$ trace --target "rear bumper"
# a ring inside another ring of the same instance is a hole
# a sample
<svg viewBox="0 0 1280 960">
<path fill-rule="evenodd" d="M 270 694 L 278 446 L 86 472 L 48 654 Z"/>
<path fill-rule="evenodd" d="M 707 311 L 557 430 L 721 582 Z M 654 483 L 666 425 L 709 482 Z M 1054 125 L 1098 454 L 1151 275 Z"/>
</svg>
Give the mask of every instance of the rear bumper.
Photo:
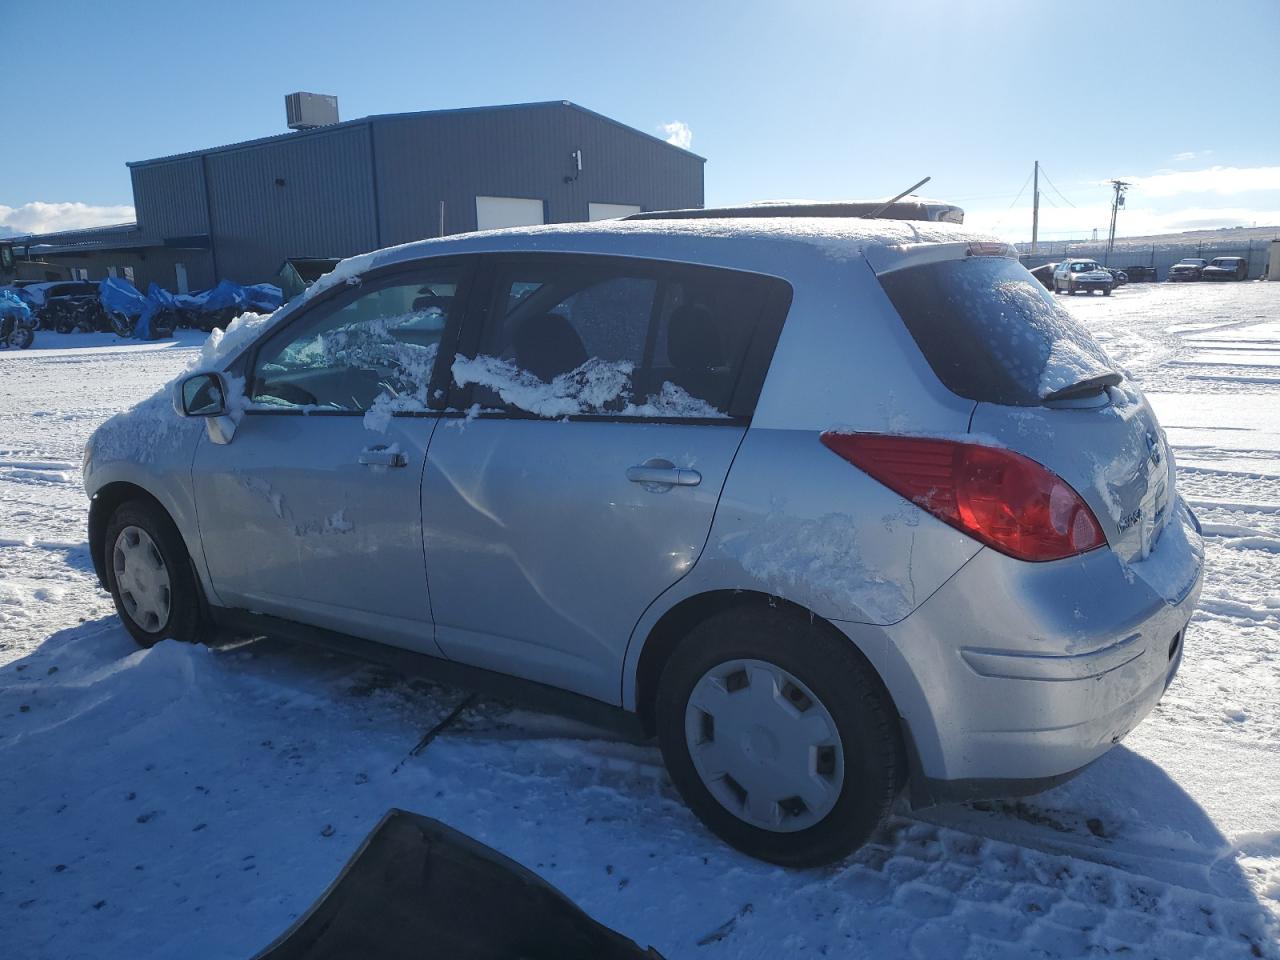
<svg viewBox="0 0 1280 960">
<path fill-rule="evenodd" d="M 913 803 L 1037 792 L 1070 777 L 1114 746 L 1155 707 L 1180 666 L 1186 627 L 1197 602 L 1202 582 L 1203 549 L 1193 527 L 1176 521 L 1168 526 L 1148 561 L 1127 566 L 1106 548 L 1066 561 L 1043 564 L 1022 563 L 985 549 L 904 621 L 885 628 L 878 666 L 902 718 L 913 755 Z"/>
</svg>

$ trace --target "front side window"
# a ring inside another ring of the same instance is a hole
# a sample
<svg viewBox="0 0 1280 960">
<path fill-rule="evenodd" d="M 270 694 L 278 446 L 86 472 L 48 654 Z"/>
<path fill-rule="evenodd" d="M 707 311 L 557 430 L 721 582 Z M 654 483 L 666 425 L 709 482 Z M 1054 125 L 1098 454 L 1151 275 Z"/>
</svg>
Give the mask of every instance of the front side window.
<svg viewBox="0 0 1280 960">
<path fill-rule="evenodd" d="M 724 418 L 731 415 L 732 402 L 768 292 L 782 281 L 731 271 L 605 258 L 565 256 L 505 265 L 496 272 L 487 338 L 478 357 L 455 359 L 452 372 L 459 387 L 472 387 L 472 399 L 481 406 L 546 417 L 589 415 L 636 417 Z"/>
<path fill-rule="evenodd" d="M 430 382 L 445 325 L 456 306 L 459 276 L 453 268 L 375 283 L 330 303 L 321 304 L 265 342 L 255 358 L 250 385 L 250 402 L 256 406 L 274 408 L 313 408 L 326 411 L 365 412 L 377 405 L 393 411 L 427 409 Z"/>
</svg>

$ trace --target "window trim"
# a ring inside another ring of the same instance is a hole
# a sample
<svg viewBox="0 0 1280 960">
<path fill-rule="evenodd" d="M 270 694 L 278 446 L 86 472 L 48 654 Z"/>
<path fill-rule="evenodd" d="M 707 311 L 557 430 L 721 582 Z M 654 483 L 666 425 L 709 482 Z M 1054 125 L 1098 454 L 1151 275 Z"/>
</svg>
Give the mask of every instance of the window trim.
<svg viewBox="0 0 1280 960">
<path fill-rule="evenodd" d="M 462 308 L 451 310 L 446 322 L 428 388 L 428 411 L 396 411 L 392 417 L 407 414 L 436 415 L 447 407 L 452 363 L 440 364 L 440 357 L 453 357 L 458 346 L 460 328 L 466 323 L 475 286 L 477 264 L 475 255 L 448 255 L 391 264 L 358 274 L 359 285 L 340 283 L 324 291 L 277 329 L 271 330 L 257 340 L 234 363 L 243 363 L 247 396 L 252 396 L 258 357 L 265 345 L 311 317 L 316 310 L 333 307 L 340 310 L 369 290 L 372 284 L 374 292 L 432 269 L 455 268 L 459 270 L 457 298 Z M 295 407 L 269 408 L 245 407 L 245 415 L 290 416 L 364 416 L 367 411 L 345 410 L 314 410 Z"/>
<path fill-rule="evenodd" d="M 695 274 L 705 272 L 739 274 L 769 285 L 751 333 L 724 417 L 708 418 L 657 416 L 630 416 L 618 414 L 576 414 L 552 419 L 514 408 L 481 411 L 476 419 L 532 420 L 573 422 L 662 423 L 717 426 L 749 426 L 794 296 L 792 284 L 784 278 L 747 269 L 659 258 L 578 251 L 533 252 L 511 251 L 480 254 L 462 337 L 457 342 L 456 353 L 468 358 L 477 356 L 482 346 L 492 346 L 499 329 L 491 307 L 497 298 L 497 278 L 524 263 L 536 268 L 589 258 L 604 268 L 615 265 L 652 275 L 658 284 L 658 293 L 671 271 Z M 446 417 L 466 417 L 473 402 L 473 385 L 459 387 L 453 380 L 450 360 Z M 645 362 L 651 362 L 656 339 L 655 313 L 662 308 L 656 295 L 645 343 Z"/>
</svg>

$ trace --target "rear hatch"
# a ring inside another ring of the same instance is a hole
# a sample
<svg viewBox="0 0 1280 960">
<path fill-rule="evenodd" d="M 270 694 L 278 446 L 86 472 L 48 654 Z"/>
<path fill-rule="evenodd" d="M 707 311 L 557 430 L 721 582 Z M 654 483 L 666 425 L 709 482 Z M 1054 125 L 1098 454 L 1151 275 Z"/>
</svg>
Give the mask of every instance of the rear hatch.
<svg viewBox="0 0 1280 960">
<path fill-rule="evenodd" d="M 969 431 L 977 440 L 1004 446 L 1043 464 L 1072 486 L 1093 510 L 1113 550 L 1125 561 L 1139 561 L 1149 554 L 1169 518 L 1173 487 L 1172 458 L 1154 414 L 1137 386 L 1111 361 L 1092 335 L 1051 296 L 1001 244 L 937 244 L 869 255 L 883 287 L 936 375 L 952 392 L 976 402 Z"/>
</svg>

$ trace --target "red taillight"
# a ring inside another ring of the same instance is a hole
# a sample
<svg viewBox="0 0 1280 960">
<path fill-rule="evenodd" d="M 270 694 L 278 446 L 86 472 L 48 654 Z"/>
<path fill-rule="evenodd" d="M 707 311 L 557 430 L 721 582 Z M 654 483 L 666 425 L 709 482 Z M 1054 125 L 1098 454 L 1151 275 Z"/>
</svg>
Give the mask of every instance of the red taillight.
<svg viewBox="0 0 1280 960">
<path fill-rule="evenodd" d="M 1092 511 L 1073 488 L 1044 466 L 1009 450 L 958 441 L 877 434 L 827 432 L 820 439 L 829 449 L 940 519 L 996 549 L 1024 561 L 1048 561 L 1072 556 L 1105 545 L 1105 538 Z"/>
</svg>

